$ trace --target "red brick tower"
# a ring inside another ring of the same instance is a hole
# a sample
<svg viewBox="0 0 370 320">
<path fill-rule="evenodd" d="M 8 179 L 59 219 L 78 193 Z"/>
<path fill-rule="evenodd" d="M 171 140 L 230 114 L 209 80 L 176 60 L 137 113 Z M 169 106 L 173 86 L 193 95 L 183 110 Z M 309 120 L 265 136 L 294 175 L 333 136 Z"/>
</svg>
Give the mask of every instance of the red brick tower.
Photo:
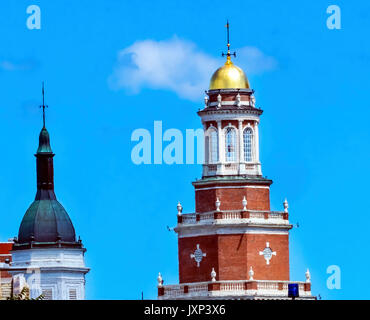
<svg viewBox="0 0 370 320">
<path fill-rule="evenodd" d="M 13 244 L 12 240 L 7 241 L 9 242 L 0 242 L 0 300 L 4 300 L 11 295 L 12 285 L 12 276 L 5 270 L 9 269 L 9 266 L 12 260 L 12 257 L 11 252 Z"/>
<path fill-rule="evenodd" d="M 204 107 L 198 114 L 201 118 L 204 129 L 205 145 L 205 161 L 202 179 L 194 182 L 196 205 L 196 213 L 182 214 L 182 204 L 178 204 L 178 223 L 175 229 L 178 235 L 179 278 L 180 284 L 163 286 L 162 275 L 158 276 L 158 299 L 231 299 L 235 298 L 249 299 L 288 298 L 289 270 L 289 231 L 292 227 L 288 219 L 288 202 L 284 200 L 284 211 L 280 212 L 270 211 L 270 203 L 269 194 L 272 181 L 263 177 L 259 157 L 259 129 L 260 117 L 263 111 L 255 106 L 254 93 L 243 71 L 232 63 L 229 42 L 226 63 L 213 74 Z M 307 269 L 305 282 L 298 283 L 300 298 L 313 299 L 311 294 L 310 275 Z"/>
</svg>

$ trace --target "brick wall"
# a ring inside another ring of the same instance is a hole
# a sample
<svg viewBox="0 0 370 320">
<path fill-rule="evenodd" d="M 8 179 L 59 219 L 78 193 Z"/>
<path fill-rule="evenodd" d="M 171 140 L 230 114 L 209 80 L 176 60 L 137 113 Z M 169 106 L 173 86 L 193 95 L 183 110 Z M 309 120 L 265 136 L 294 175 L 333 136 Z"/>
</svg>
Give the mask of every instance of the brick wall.
<svg viewBox="0 0 370 320">
<path fill-rule="evenodd" d="M 254 279 L 261 280 L 289 280 L 289 239 L 288 235 L 252 234 L 227 234 L 223 235 L 214 235 L 195 237 L 179 238 L 178 242 L 179 248 L 180 283 L 207 281 L 211 280 L 210 274 L 213 267 L 217 274 L 217 280 L 245 280 L 249 279 L 248 273 L 251 265 L 255 273 Z M 190 254 L 194 252 L 198 243 L 202 250 L 206 255 L 201 262 L 198 268 L 195 260 L 190 258 Z M 267 240 L 271 249 L 278 254 L 272 257 L 268 266 L 264 257 L 258 253 L 265 249 Z"/>
<path fill-rule="evenodd" d="M 208 190 L 196 189 L 195 193 L 196 197 L 196 212 L 201 213 L 216 210 L 215 201 L 216 203 L 217 196 L 221 202 L 220 210 L 239 210 L 243 209 L 242 202 L 244 195 L 248 201 L 247 209 L 252 210 L 270 210 L 269 189 L 259 188 L 221 188 L 219 189 L 212 189 Z"/>
<path fill-rule="evenodd" d="M 13 244 L 10 242 L 3 242 L 5 243 L 0 243 L 0 262 L 3 263 L 4 263 L 6 259 L 9 259 L 10 263 L 12 260 L 11 253 L 10 253 Z M 2 279 L 5 278 L 11 278 L 11 275 L 6 271 L 0 271 L 0 275 Z"/>
<path fill-rule="evenodd" d="M 238 93 L 237 92 L 235 93 L 223 93 L 221 94 L 222 98 L 222 101 L 236 101 L 236 97 Z M 250 94 L 244 93 L 239 93 L 241 98 L 241 101 L 249 101 L 250 99 Z M 209 101 L 212 102 L 217 102 L 218 93 L 213 94 L 209 95 Z"/>
</svg>

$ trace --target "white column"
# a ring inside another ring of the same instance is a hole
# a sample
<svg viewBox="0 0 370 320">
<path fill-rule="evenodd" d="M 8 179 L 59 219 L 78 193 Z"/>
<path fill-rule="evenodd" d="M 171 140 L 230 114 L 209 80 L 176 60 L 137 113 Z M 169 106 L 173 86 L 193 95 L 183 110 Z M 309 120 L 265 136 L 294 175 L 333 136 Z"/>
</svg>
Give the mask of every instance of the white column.
<svg viewBox="0 0 370 320">
<path fill-rule="evenodd" d="M 207 151 L 206 134 L 206 123 L 204 122 L 202 122 L 204 133 L 204 153 L 203 170 L 203 176 L 207 176 L 208 174 L 208 166 L 209 154 L 208 155 L 208 160 L 207 157 Z"/>
<path fill-rule="evenodd" d="M 225 162 L 225 158 L 224 141 L 224 133 L 222 129 L 222 125 L 221 121 L 217 121 L 218 135 L 219 156 L 219 161 L 218 170 L 219 174 L 222 174 L 223 172 L 223 166 Z"/>
<path fill-rule="evenodd" d="M 238 147 L 239 153 L 239 172 L 240 174 L 243 173 L 244 170 L 243 165 L 244 160 L 243 143 L 243 135 L 242 120 L 239 120 L 238 123 L 238 127 L 239 145 L 239 149 Z"/>
<path fill-rule="evenodd" d="M 208 151 L 207 148 L 206 137 L 207 137 L 206 133 L 207 131 L 207 127 L 205 122 L 203 122 L 202 125 L 203 125 L 204 135 L 204 164 L 209 164 L 209 144 L 208 147 Z M 208 155 L 208 162 L 207 159 L 207 153 Z"/>
<path fill-rule="evenodd" d="M 258 127 L 258 123 L 256 120 L 255 125 L 255 140 L 254 138 L 255 142 L 254 144 L 255 152 L 255 161 L 259 163 L 260 162 L 259 155 L 259 134 Z"/>
<path fill-rule="evenodd" d="M 255 135 L 254 140 L 255 140 L 254 144 L 255 152 L 255 161 L 257 164 L 257 173 L 258 175 L 262 175 L 261 164 L 260 165 L 259 147 L 259 132 L 258 127 L 259 123 L 257 120 L 255 123 Z"/>
</svg>

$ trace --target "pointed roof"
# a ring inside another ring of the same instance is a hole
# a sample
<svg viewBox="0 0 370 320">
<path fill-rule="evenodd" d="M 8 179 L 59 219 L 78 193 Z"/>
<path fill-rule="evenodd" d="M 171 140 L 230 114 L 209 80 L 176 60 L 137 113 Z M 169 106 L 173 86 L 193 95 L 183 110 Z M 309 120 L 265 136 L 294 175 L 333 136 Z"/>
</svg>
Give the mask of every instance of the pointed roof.
<svg viewBox="0 0 370 320">
<path fill-rule="evenodd" d="M 50 138 L 47 130 L 44 126 L 40 132 L 39 143 L 36 155 L 37 167 L 37 191 L 35 199 L 26 212 L 23 218 L 19 229 L 18 238 L 14 247 L 20 249 L 26 245 L 51 245 L 55 244 L 73 246 L 81 246 L 81 242 L 76 242 L 75 230 L 71 220 L 68 214 L 64 208 L 57 200 L 54 192 L 53 165 L 53 155 L 50 145 Z"/>
<path fill-rule="evenodd" d="M 37 154 L 46 153 L 52 153 L 52 150 L 50 144 L 50 137 L 48 132 L 46 128 L 44 127 L 43 127 L 40 133 L 39 138 L 39 146 L 37 150 Z"/>
<path fill-rule="evenodd" d="M 13 250 L 27 249 L 34 246 L 71 247 L 77 247 L 81 248 L 82 244 L 80 240 L 76 241 L 75 230 L 71 220 L 68 214 L 64 208 L 58 201 L 54 192 L 54 176 L 53 159 L 54 155 L 50 145 L 50 136 L 45 126 L 45 106 L 43 101 L 43 125 L 39 137 L 39 145 L 36 153 L 37 181 L 37 190 L 34 202 L 30 205 L 23 218 L 19 229 L 18 236 L 13 246 Z"/>
</svg>

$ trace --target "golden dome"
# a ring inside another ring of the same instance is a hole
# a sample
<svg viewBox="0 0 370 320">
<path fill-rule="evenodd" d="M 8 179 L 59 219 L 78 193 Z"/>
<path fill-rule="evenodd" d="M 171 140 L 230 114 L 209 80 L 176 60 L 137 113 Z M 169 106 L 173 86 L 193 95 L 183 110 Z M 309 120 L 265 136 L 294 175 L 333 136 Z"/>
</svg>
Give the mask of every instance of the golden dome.
<svg viewBox="0 0 370 320">
<path fill-rule="evenodd" d="M 216 70 L 211 79 L 209 88 L 210 90 L 219 89 L 249 89 L 250 87 L 249 82 L 243 70 L 233 64 L 229 55 L 228 54 L 227 60 L 223 66 Z"/>
</svg>

